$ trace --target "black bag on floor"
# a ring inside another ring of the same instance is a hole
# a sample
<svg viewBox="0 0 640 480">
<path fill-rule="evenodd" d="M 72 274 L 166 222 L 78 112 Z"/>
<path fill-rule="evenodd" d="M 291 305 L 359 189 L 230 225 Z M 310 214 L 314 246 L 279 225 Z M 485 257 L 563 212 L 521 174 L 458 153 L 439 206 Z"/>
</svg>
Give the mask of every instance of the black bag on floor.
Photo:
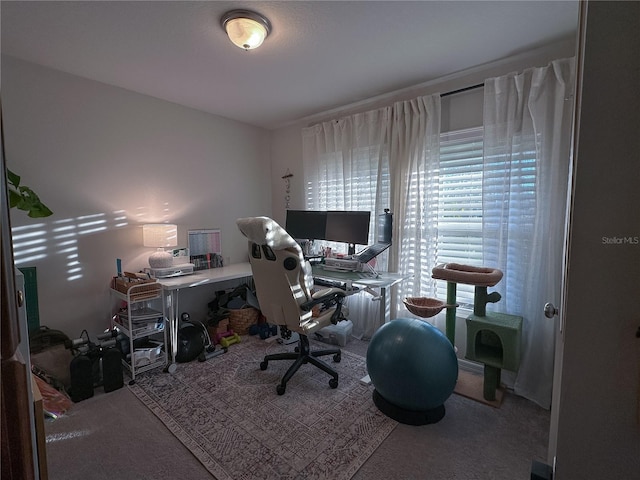
<svg viewBox="0 0 640 480">
<path fill-rule="evenodd" d="M 78 355 L 71 361 L 70 370 L 71 385 L 69 391 L 70 398 L 76 403 L 93 396 L 94 392 L 94 386 L 93 363 L 91 359 L 85 355 Z"/>
<path fill-rule="evenodd" d="M 122 388 L 124 383 L 123 380 L 122 353 L 116 348 L 110 348 L 105 350 L 102 356 L 102 371 L 104 392 L 107 393 Z"/>
<path fill-rule="evenodd" d="M 50 328 L 46 326 L 42 326 L 29 334 L 29 339 L 30 353 L 35 354 L 39 353 L 47 349 L 57 345 L 63 345 L 67 348 L 71 348 L 72 343 L 70 338 L 62 331 Z"/>
</svg>

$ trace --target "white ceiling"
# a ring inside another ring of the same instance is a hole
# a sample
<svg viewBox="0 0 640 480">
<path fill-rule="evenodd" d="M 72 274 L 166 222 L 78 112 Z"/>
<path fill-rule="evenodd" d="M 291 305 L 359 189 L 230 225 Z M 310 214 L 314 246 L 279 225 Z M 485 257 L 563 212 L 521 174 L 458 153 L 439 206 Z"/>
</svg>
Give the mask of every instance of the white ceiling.
<svg viewBox="0 0 640 480">
<path fill-rule="evenodd" d="M 576 37 L 578 1 L 278 1 L 101 1 L 41 2 L 1 1 L 1 53 L 247 123 L 271 129 L 320 112 L 421 83 L 548 44 Z M 260 49 L 246 52 L 231 44 L 218 21 L 227 10 L 248 7 L 268 17 L 274 29 Z"/>
</svg>

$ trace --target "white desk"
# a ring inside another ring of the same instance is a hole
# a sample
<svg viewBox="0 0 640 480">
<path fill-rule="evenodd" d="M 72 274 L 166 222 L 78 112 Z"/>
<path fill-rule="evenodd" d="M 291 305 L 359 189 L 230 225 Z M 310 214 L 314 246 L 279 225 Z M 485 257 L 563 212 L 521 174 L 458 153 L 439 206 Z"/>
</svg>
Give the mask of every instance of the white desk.
<svg viewBox="0 0 640 480">
<path fill-rule="evenodd" d="M 177 335 L 179 322 L 178 315 L 179 290 L 185 288 L 190 288 L 232 280 L 252 277 L 252 272 L 250 262 L 245 263 L 233 264 L 229 266 L 197 271 L 193 274 L 183 276 L 159 279 L 157 282 L 161 284 L 165 294 L 165 300 L 168 310 L 171 350 L 171 362 L 167 370 L 172 373 L 176 370 L 175 359 L 177 351 Z"/>
<path fill-rule="evenodd" d="M 372 293 L 370 289 L 375 288 L 380 289 L 380 294 L 378 300 L 380 301 L 379 318 L 380 326 L 390 320 L 390 312 L 388 308 L 388 299 L 387 290 L 397 284 L 410 277 L 409 276 L 396 273 L 380 272 L 376 278 L 367 273 L 361 272 L 342 272 L 326 270 L 322 264 L 312 266 L 313 277 L 318 278 L 341 282 L 352 285 L 364 287 L 367 292 Z"/>
</svg>

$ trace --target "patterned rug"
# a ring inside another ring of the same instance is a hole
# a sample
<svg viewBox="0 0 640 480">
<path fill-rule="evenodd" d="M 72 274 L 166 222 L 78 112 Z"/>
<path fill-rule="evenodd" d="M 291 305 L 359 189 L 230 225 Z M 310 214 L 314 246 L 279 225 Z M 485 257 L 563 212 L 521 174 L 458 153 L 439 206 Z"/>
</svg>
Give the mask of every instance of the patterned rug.
<svg viewBox="0 0 640 480">
<path fill-rule="evenodd" d="M 372 402 L 372 386 L 361 385 L 360 380 L 366 373 L 365 359 L 343 350 L 341 363 L 334 363 L 330 357 L 324 357 L 340 374 L 338 389 L 331 389 L 328 384 L 330 376 L 310 364 L 303 365 L 288 383 L 285 395 L 278 396 L 275 388 L 291 361 L 272 361 L 266 371 L 260 371 L 259 364 L 264 355 L 293 349 L 294 345 L 285 346 L 260 339 L 256 336 L 243 336 L 241 343 L 230 346 L 228 352 L 201 363 L 197 361 L 179 365 L 175 374 L 164 373 L 159 369 L 136 376 L 136 383 L 129 388 L 203 464 L 217 480 L 288 479 L 350 479 L 398 423 L 381 414 Z M 312 342 L 312 347 L 324 349 L 328 346 Z"/>
</svg>

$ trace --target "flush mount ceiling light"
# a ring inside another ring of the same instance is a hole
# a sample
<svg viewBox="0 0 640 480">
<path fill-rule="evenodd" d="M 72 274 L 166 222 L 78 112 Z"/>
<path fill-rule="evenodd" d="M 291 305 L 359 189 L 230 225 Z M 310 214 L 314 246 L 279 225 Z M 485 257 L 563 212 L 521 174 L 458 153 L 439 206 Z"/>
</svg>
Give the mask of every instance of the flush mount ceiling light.
<svg viewBox="0 0 640 480">
<path fill-rule="evenodd" d="M 233 10 L 223 15 L 221 19 L 221 24 L 232 42 L 237 46 L 246 50 L 254 49 L 261 45 L 270 32 L 271 28 L 270 22 L 266 18 L 259 14 L 248 10 Z"/>
</svg>

